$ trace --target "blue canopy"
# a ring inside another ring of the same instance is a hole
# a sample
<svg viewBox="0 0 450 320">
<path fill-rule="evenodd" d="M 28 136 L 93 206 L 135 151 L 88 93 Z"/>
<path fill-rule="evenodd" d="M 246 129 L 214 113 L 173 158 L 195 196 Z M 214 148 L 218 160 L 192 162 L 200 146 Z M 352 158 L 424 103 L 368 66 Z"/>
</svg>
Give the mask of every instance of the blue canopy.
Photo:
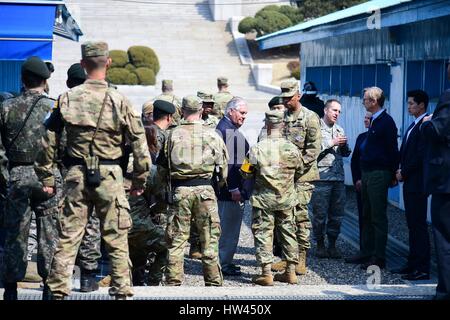
<svg viewBox="0 0 450 320">
<path fill-rule="evenodd" d="M 52 60 L 52 55 L 53 28 L 57 8 L 56 4 L 51 4 L 47 5 L 39 4 L 0 3 L 0 60 L 24 60 L 30 56 L 38 56 L 44 60 Z"/>
</svg>

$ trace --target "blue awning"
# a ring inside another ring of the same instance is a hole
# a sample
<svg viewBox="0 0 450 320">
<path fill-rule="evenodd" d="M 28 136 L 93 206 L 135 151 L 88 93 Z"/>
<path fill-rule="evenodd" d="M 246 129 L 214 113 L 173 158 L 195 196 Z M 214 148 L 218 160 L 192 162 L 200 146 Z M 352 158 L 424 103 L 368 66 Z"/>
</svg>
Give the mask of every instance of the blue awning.
<svg viewBox="0 0 450 320">
<path fill-rule="evenodd" d="M 23 60 L 30 56 L 38 56 L 45 60 L 51 60 L 52 56 L 53 27 L 56 13 L 56 5 L 7 4 L 9 3 L 2 3 L 0 11 L 0 60 Z"/>
</svg>

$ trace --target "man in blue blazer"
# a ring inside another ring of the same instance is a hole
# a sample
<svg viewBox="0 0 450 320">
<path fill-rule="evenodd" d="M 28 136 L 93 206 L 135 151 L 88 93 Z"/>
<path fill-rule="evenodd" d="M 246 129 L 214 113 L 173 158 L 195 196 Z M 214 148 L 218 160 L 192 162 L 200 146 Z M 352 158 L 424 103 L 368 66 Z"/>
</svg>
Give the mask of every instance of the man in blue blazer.
<svg viewBox="0 0 450 320">
<path fill-rule="evenodd" d="M 432 224 L 436 250 L 438 270 L 438 284 L 436 288 L 436 294 L 435 298 L 438 300 L 450 300 L 450 89 L 443 93 L 435 110 L 432 116 L 425 117 L 421 126 L 421 131 L 424 137 L 426 145 L 424 168 L 425 192 L 432 195 L 431 210 Z M 450 80 L 450 63 L 448 69 L 448 76 Z"/>
<path fill-rule="evenodd" d="M 401 279 L 410 280 L 422 280 L 429 279 L 430 265 L 430 242 L 427 223 L 427 196 L 424 191 L 423 180 L 423 140 L 420 134 L 420 126 L 425 116 L 429 100 L 428 94 L 421 90 L 415 90 L 407 93 L 408 99 L 408 113 L 416 118 L 410 125 L 403 138 L 400 150 L 400 167 L 397 171 L 396 176 L 398 181 L 403 182 L 403 196 L 405 208 L 405 212 L 409 233 L 409 253 L 407 265 L 398 270 L 393 270 L 394 273 L 406 274 Z"/>
</svg>

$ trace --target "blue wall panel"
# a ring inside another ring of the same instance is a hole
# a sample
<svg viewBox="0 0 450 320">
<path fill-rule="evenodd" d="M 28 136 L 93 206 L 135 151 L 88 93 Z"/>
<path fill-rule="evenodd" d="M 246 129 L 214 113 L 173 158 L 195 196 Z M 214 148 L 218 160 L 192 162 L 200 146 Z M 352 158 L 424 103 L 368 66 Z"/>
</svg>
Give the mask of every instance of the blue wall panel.
<svg viewBox="0 0 450 320">
<path fill-rule="evenodd" d="M 389 66 L 385 64 L 378 64 L 377 67 L 376 85 L 384 91 L 386 97 L 390 97 L 390 90 L 392 79 L 390 71 L 390 66 Z"/>
<path fill-rule="evenodd" d="M 335 67 L 337 66 L 331 68 L 331 90 L 330 88 L 331 95 L 339 95 L 340 93 L 340 68 L 339 66 Z"/>
<path fill-rule="evenodd" d="M 4 61 L 0 60 L 0 91 L 16 92 L 20 92 L 21 86 L 21 67 L 24 61 Z"/>
<path fill-rule="evenodd" d="M 330 94 L 331 84 L 331 68 L 329 67 L 323 67 L 322 72 L 322 86 L 318 88 L 320 93 L 323 94 Z"/>
<path fill-rule="evenodd" d="M 368 87 L 372 87 L 376 85 L 376 65 L 364 65 L 363 68 L 363 89 Z"/>
<path fill-rule="evenodd" d="M 432 100 L 437 100 L 441 94 L 443 90 L 443 83 L 442 79 L 443 75 L 442 69 L 444 68 L 444 60 L 434 60 L 432 61 L 425 61 L 424 89 Z"/>
<path fill-rule="evenodd" d="M 352 67 L 352 79 L 351 92 L 351 96 L 358 96 L 358 97 L 362 95 L 363 85 L 363 69 L 362 65 L 355 65 L 353 66 Z"/>
<path fill-rule="evenodd" d="M 340 89 L 341 95 L 343 95 L 350 96 L 352 79 L 352 70 L 351 66 L 342 66 L 341 69 L 341 82 Z"/>
</svg>

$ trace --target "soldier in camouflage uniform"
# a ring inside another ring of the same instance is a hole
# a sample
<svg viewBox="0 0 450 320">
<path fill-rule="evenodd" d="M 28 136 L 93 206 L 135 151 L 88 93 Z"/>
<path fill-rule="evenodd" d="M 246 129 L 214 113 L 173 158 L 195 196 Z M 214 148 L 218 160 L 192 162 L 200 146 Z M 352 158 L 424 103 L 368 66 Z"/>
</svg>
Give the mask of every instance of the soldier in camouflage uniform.
<svg viewBox="0 0 450 320">
<path fill-rule="evenodd" d="M 325 105 L 324 112 L 324 117 L 320 119 L 322 139 L 321 148 L 321 152 L 318 158 L 318 166 L 320 179 L 314 182 L 315 189 L 311 198 L 313 227 L 313 233 L 314 237 L 317 242 L 316 256 L 320 258 L 324 258 L 328 257 L 337 259 L 341 257 L 335 245 L 338 236 L 340 232 L 340 226 L 344 214 L 345 196 L 343 157 L 348 157 L 351 152 L 347 142 L 343 128 L 336 123 L 341 111 L 341 104 L 336 100 L 328 100 Z M 326 233 L 328 240 L 328 249 L 325 248 L 324 239 Z"/>
<path fill-rule="evenodd" d="M 129 142 L 133 155 L 133 174 L 130 195 L 142 195 L 151 162 L 142 123 L 129 101 L 105 81 L 106 71 L 111 64 L 107 44 L 103 42 L 87 42 L 82 45 L 82 66 L 87 71 L 88 77 L 84 84 L 76 87 L 60 96 L 57 109 L 53 111 L 47 122 L 47 133 L 43 140 L 44 149 L 39 154 L 35 164 L 35 171 L 44 186 L 44 190 L 51 195 L 54 191 L 54 178 L 51 169 L 61 132 L 65 130 L 67 137 L 67 161 L 69 169 L 64 181 L 66 195 L 64 209 L 60 222 L 62 228 L 58 245 L 52 264 L 52 269 L 47 281 L 53 299 L 62 299 L 70 293 L 70 281 L 76 256 L 87 223 L 89 210 L 94 207 L 101 222 L 101 232 L 111 261 L 112 279 L 109 294 L 117 299 L 125 299 L 134 294 L 131 286 L 130 261 L 128 255 L 128 232 L 132 223 L 129 213 L 130 209 L 123 186 L 123 178 L 120 159 L 124 153 L 125 141 Z"/>
<path fill-rule="evenodd" d="M 3 279 L 5 287 L 4 300 L 17 300 L 17 282 L 24 278 L 27 266 L 27 254 L 28 238 L 32 214 L 33 210 L 36 216 L 38 243 L 38 252 L 37 265 L 39 275 L 45 280 L 48 276 L 51 263 L 58 239 L 57 223 L 61 196 L 61 178 L 56 167 L 50 165 L 48 169 L 50 173 L 55 174 L 56 194 L 50 195 L 42 191 L 42 185 L 35 174 L 33 166 L 37 154 L 41 147 L 41 138 L 45 133 L 43 123 L 46 116 L 52 109 L 54 101 L 44 95 L 46 80 L 50 77 L 50 73 L 44 62 L 39 57 L 31 57 L 25 61 L 22 67 L 22 80 L 25 90 L 20 96 L 4 101 L 0 111 L 1 140 L 0 145 L 0 163 L 3 183 L 8 181 L 8 190 L 5 217 L 6 238 L 3 271 Z M 44 286 L 44 291 L 48 293 L 48 287 Z"/>
<path fill-rule="evenodd" d="M 173 129 L 168 136 L 164 151 L 157 160 L 159 170 L 166 173 L 171 183 L 173 195 L 169 211 L 169 219 L 166 233 L 169 256 L 165 275 L 167 285 L 177 286 L 181 285 L 183 278 L 184 249 L 188 239 L 192 216 L 200 236 L 204 280 L 206 286 L 222 286 L 223 279 L 218 260 L 218 243 L 220 235 L 220 225 L 218 212 L 217 199 L 211 181 L 215 168 L 218 167 L 222 183 L 226 182 L 228 155 L 225 144 L 220 136 L 212 129 L 205 127 L 201 119 L 202 107 L 201 101 L 195 96 L 188 96 L 183 99 L 182 109 L 184 118 L 179 126 Z"/>
<path fill-rule="evenodd" d="M 214 95 L 213 99 L 215 102 L 214 108 L 212 114 L 218 118 L 219 120 L 223 118 L 225 113 L 225 111 L 227 104 L 233 97 L 233 96 L 228 90 L 228 79 L 225 77 L 218 77 L 217 80 L 217 86 L 219 91 Z"/>
<path fill-rule="evenodd" d="M 202 91 L 198 91 L 196 96 L 202 100 L 203 113 L 202 111 L 202 120 L 204 121 L 204 125 L 209 127 L 215 129 L 219 121 L 219 120 L 216 116 L 212 115 L 213 110 L 214 108 L 215 102 L 212 94 L 203 92 Z"/>
<path fill-rule="evenodd" d="M 299 101 L 301 97 L 298 90 L 298 81 L 286 81 L 281 83 L 281 97 L 283 97 L 285 105 L 287 109 L 285 113 L 285 133 L 289 140 L 295 144 L 300 149 L 303 159 L 304 167 L 302 175 L 296 184 L 299 200 L 296 210 L 297 241 L 299 246 L 299 263 L 296 269 L 297 274 L 306 274 L 306 257 L 307 251 L 310 247 L 310 240 L 309 240 L 311 225 L 308 213 L 308 207 L 314 186 L 311 182 L 317 180 L 319 177 L 317 166 L 317 158 L 320 152 L 321 144 L 321 140 L 320 123 L 317 114 L 302 106 Z M 272 270 L 278 270 L 283 269 L 285 265 L 284 261 L 273 265 Z"/>
<path fill-rule="evenodd" d="M 250 149 L 249 154 L 241 169 L 242 175 L 248 179 L 255 179 L 254 191 L 250 199 L 253 208 L 252 217 L 252 230 L 254 235 L 257 261 L 262 266 L 262 274 L 252 279 L 254 283 L 265 286 L 273 285 L 271 266 L 273 259 L 272 251 L 274 227 L 278 229 L 279 239 L 287 265 L 285 273 L 276 275 L 274 280 L 293 284 L 297 283 L 295 268 L 298 263 L 298 246 L 295 232 L 296 228 L 294 218 L 296 205 L 298 201 L 294 183 L 299 179 L 303 166 L 302 156 L 299 149 L 291 142 L 285 138 L 282 132 L 284 113 L 276 110 L 266 112 L 267 137 L 263 139 L 255 146 Z"/>
<path fill-rule="evenodd" d="M 159 95 L 152 100 L 163 100 L 171 103 L 175 106 L 176 110 L 176 111 L 173 116 L 172 126 L 176 126 L 180 123 L 182 115 L 181 108 L 181 103 L 180 99 L 176 96 L 174 95 L 173 90 L 173 80 L 162 80 L 162 94 Z"/>
</svg>

